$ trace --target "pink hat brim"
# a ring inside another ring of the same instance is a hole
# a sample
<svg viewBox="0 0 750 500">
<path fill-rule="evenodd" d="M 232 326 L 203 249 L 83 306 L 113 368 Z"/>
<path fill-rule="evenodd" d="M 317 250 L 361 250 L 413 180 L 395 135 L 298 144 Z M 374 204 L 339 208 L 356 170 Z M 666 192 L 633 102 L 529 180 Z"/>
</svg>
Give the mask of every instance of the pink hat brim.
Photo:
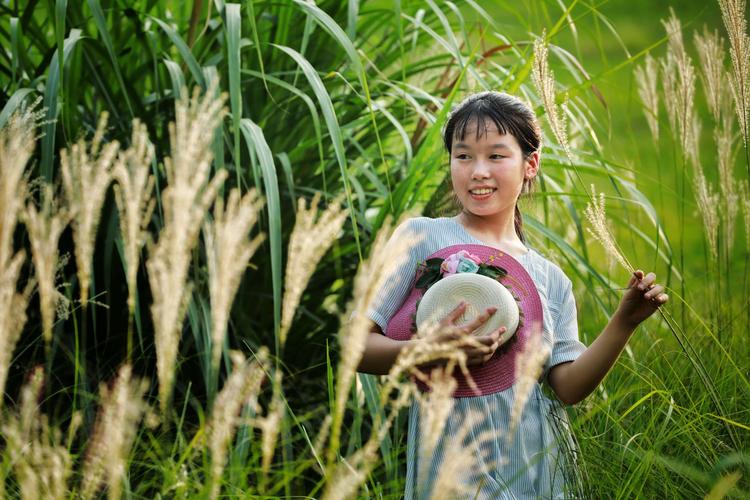
<svg viewBox="0 0 750 500">
<path fill-rule="evenodd" d="M 465 250 L 479 257 L 483 263 L 500 267 L 507 271 L 507 275 L 499 281 L 509 288 L 519 302 L 519 306 L 523 314 L 523 320 L 510 345 L 501 347 L 490 360 L 482 365 L 470 367 L 470 374 L 478 390 L 474 390 L 459 369 L 454 373 L 457 383 L 457 388 L 454 393 L 453 397 L 466 397 L 493 394 L 510 388 L 515 380 L 515 362 L 517 354 L 522 351 L 531 332 L 532 326 L 536 323 L 541 326 L 543 319 L 542 304 L 535 283 L 521 263 L 507 253 L 489 246 L 474 244 L 463 244 L 446 247 L 429 256 L 426 260 L 433 258 L 445 258 L 461 250 Z M 412 289 L 404 302 L 388 323 L 385 333 L 388 337 L 398 340 L 407 340 L 411 338 L 417 303 L 426 290 L 414 288 L 412 284 Z M 422 390 L 428 389 L 423 383 L 417 382 Z M 417 278 L 415 273 L 413 285 Z"/>
</svg>

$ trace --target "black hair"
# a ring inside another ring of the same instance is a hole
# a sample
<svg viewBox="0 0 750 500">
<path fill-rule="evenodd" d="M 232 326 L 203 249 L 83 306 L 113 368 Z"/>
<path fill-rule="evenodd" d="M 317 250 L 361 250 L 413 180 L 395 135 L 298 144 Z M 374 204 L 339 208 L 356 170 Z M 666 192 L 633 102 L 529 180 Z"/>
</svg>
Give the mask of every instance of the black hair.
<svg viewBox="0 0 750 500">
<path fill-rule="evenodd" d="M 493 91 L 486 91 L 469 95 L 451 111 L 443 131 L 443 139 L 446 150 L 451 155 L 454 139 L 464 140 L 469 125 L 476 124 L 476 135 L 477 139 L 486 134 L 488 122 L 494 123 L 500 134 L 509 134 L 515 137 L 522 151 L 524 158 L 528 158 L 533 152 L 541 150 L 541 131 L 535 115 L 531 109 L 518 98 L 505 93 Z M 525 243 L 522 215 L 517 205 L 515 206 L 514 224 L 518 237 Z M 533 184 L 533 178 L 524 180 L 524 186 L 522 192 L 528 191 Z"/>
</svg>

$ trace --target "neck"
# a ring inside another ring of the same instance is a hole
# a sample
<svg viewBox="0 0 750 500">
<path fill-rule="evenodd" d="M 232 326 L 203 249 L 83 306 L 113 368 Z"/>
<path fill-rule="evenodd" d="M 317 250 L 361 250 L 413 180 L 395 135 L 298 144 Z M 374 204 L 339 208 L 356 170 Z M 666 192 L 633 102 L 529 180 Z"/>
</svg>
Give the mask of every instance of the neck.
<svg viewBox="0 0 750 500">
<path fill-rule="evenodd" d="M 522 241 L 516 233 L 514 223 L 514 213 L 515 207 L 510 207 L 510 209 L 490 216 L 479 216 L 464 210 L 457 216 L 460 222 L 468 229 L 480 234 L 485 235 L 491 240 L 511 246 L 516 245 L 523 245 Z"/>
</svg>

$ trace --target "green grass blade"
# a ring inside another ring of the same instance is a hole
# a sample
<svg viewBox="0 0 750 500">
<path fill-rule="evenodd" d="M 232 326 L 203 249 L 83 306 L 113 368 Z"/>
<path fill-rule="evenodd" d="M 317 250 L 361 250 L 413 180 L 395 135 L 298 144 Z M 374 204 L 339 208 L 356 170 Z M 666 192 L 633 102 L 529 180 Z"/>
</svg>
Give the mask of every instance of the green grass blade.
<svg viewBox="0 0 750 500">
<path fill-rule="evenodd" d="M 317 72 L 307 60 L 295 50 L 291 48 L 274 44 L 274 46 L 291 56 L 303 71 L 317 98 L 323 112 L 324 119 L 332 139 L 343 182 L 348 205 L 353 208 L 351 189 L 348 181 L 347 164 L 341 131 L 333 104 L 330 97 Z M 350 209 L 350 217 L 360 260 L 362 260 L 362 253 L 355 211 Z"/>
<path fill-rule="evenodd" d="M 328 14 L 312 3 L 308 3 L 302 0 L 294 0 L 295 3 L 316 20 L 316 21 L 344 50 L 353 66 L 352 70 L 360 77 L 362 70 L 362 66 L 361 59 L 357 51 L 352 42 L 344 31 Z"/>
<path fill-rule="evenodd" d="M 41 173 L 43 178 L 49 183 L 52 179 L 52 167 L 55 154 L 55 136 L 57 112 L 58 94 L 58 88 L 60 84 L 60 76 L 62 72 L 60 67 L 58 58 L 53 58 L 50 64 L 45 89 L 44 99 L 43 103 L 46 110 L 44 133 L 42 140 L 41 163 Z M 64 55 L 63 64 L 67 60 L 76 44 L 81 40 L 81 31 L 73 28 L 64 43 Z"/>
<path fill-rule="evenodd" d="M 241 130 L 245 138 L 248 149 L 254 151 L 257 156 L 263 179 L 263 183 L 268 213 L 270 250 L 273 294 L 274 336 L 277 357 L 280 353 L 279 334 L 281 307 L 282 277 L 281 220 L 281 211 L 277 175 L 272 153 L 267 143 L 262 130 L 250 119 L 244 118 L 241 122 Z"/>
<path fill-rule="evenodd" d="M 355 40 L 357 33 L 357 20 L 359 13 L 359 0 L 348 0 L 347 19 L 347 28 L 346 33 L 350 40 Z"/>
<path fill-rule="evenodd" d="M 172 85 L 172 91 L 174 100 L 179 99 L 182 89 L 186 87 L 184 75 L 179 65 L 175 62 L 169 59 L 164 59 L 164 63 L 167 69 Z"/>
<path fill-rule="evenodd" d="M 204 91 L 206 89 L 206 85 L 201 68 L 190 49 L 181 37 L 176 32 L 173 28 L 161 20 L 155 17 L 151 17 L 163 30 L 178 50 L 188 67 L 194 79 L 201 87 Z"/>
<path fill-rule="evenodd" d="M 16 77 L 20 68 L 21 73 L 23 70 L 20 57 L 19 41 L 20 33 L 19 25 L 17 17 L 11 17 L 10 22 L 11 46 L 11 77 L 14 87 L 18 85 Z"/>
<path fill-rule="evenodd" d="M 216 130 L 214 134 L 214 139 L 212 144 L 214 168 L 214 173 L 225 168 L 225 161 L 223 135 L 223 123 L 220 122 L 217 126 Z M 214 66 L 207 66 L 203 68 L 204 76 L 209 87 L 215 83 L 215 96 L 218 98 L 221 92 L 220 84 L 218 86 L 219 78 L 218 69 Z M 222 185 L 219 192 L 223 197 L 224 189 L 224 185 Z"/>
<path fill-rule="evenodd" d="M 95 23 L 100 36 L 104 44 L 111 61 L 115 74 L 117 80 L 119 84 L 132 120 L 134 113 L 128 93 L 128 88 L 125 84 L 111 38 L 107 25 L 99 0 L 88 0 L 88 5 L 92 12 Z"/>
<path fill-rule="evenodd" d="M 240 185 L 240 122 L 243 113 L 242 106 L 242 95 L 240 85 L 240 54 L 241 22 L 240 5 L 235 3 L 227 3 L 225 7 L 225 29 L 227 52 L 227 60 L 229 79 L 230 103 L 232 117 L 233 147 L 233 156 L 238 188 Z"/>
<path fill-rule="evenodd" d="M 288 187 L 289 193 L 290 198 L 292 206 L 295 206 L 297 198 L 295 190 L 294 180 L 291 163 L 289 158 L 286 153 L 283 152 L 276 155 L 280 162 L 285 175 L 286 182 Z"/>
<path fill-rule="evenodd" d="M 60 67 L 64 66 L 64 43 L 66 27 L 66 22 L 67 0 L 55 0 L 55 34 L 57 49 L 57 56 L 58 64 Z M 60 88 L 64 88 L 63 79 L 63 73 L 60 76 Z"/>
</svg>

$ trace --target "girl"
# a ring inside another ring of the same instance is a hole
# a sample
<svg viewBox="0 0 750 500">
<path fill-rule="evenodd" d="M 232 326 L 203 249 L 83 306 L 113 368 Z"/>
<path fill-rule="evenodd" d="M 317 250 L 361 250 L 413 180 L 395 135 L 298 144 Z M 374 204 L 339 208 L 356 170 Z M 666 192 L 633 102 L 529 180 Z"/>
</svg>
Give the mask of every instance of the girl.
<svg viewBox="0 0 750 500">
<path fill-rule="evenodd" d="M 409 219 L 397 228 L 394 239 L 415 233 L 423 235 L 421 242 L 411 249 L 408 260 L 392 277 L 388 295 L 367 315 L 374 323 L 358 370 L 376 374 L 386 374 L 406 343 L 425 340 L 395 340 L 384 335 L 391 319 L 401 306 L 414 285 L 415 265 L 442 248 L 464 244 L 478 244 L 496 248 L 516 259 L 532 278 L 542 303 L 544 340 L 550 344 L 551 353 L 544 367 L 542 379 L 560 402 L 570 405 L 580 402 L 595 389 L 613 365 L 635 328 L 669 299 L 656 282 L 654 273 L 635 272 L 617 309 L 602 332 L 588 348 L 579 341 L 575 301 L 570 280 L 561 269 L 529 246 L 524 236 L 521 214 L 517 205 L 520 194 L 529 190 L 539 170 L 541 133 L 533 112 L 516 97 L 496 92 L 483 92 L 467 97 L 450 115 L 443 132 L 444 144 L 450 156 L 451 176 L 454 194 L 462 209 L 453 217 Z M 537 382 L 533 388 L 510 449 L 504 449 L 503 444 L 514 396 L 513 387 L 490 394 L 455 398 L 452 412 L 446 424 L 444 434 L 452 434 L 469 413 L 479 411 L 484 417 L 481 430 L 497 436 L 497 443 L 484 443 L 476 459 L 490 465 L 472 486 L 480 498 L 556 498 L 566 496 L 565 463 L 554 434 L 563 427 L 563 443 L 572 444 L 565 413 L 554 398 L 547 397 Z M 411 406 L 407 448 L 407 471 L 406 494 L 408 498 L 429 496 L 442 460 L 439 444 L 432 456 L 419 456 L 419 403 Z M 479 339 L 483 348 L 465 347 L 472 373 L 489 361 L 498 349 L 498 338 L 506 329 L 502 327 Z M 486 321 L 495 310 L 491 308 L 462 328 L 455 324 L 466 308 L 461 304 L 441 322 L 452 336 L 467 335 Z"/>
</svg>

